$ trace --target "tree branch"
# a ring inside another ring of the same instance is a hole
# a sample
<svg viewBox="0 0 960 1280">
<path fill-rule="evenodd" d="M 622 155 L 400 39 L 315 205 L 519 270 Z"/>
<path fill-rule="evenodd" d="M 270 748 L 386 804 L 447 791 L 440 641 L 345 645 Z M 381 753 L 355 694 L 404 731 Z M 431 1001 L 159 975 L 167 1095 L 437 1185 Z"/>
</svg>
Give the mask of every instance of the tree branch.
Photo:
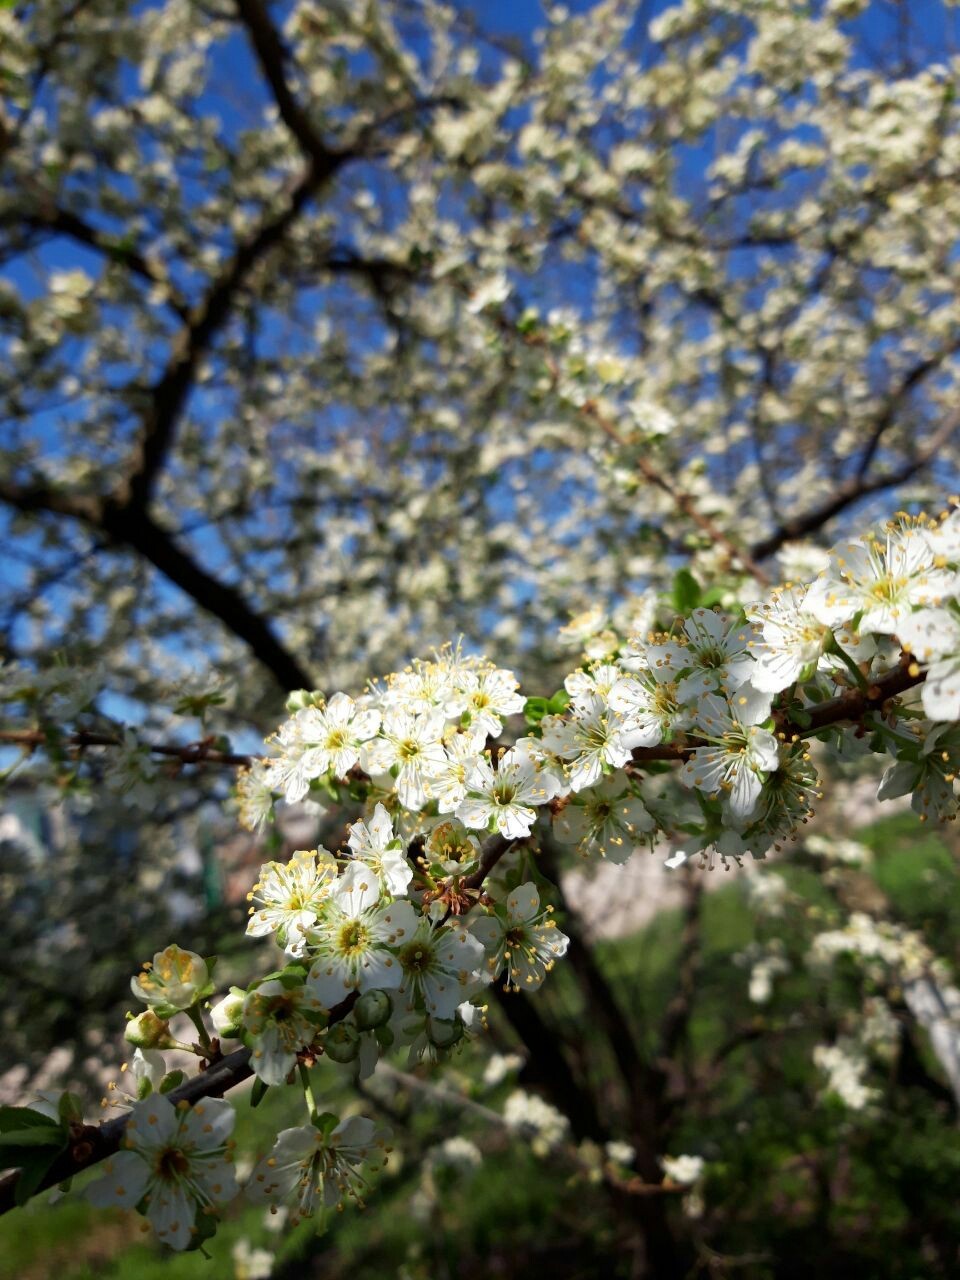
<svg viewBox="0 0 960 1280">
<path fill-rule="evenodd" d="M 143 508 L 96 495 L 57 490 L 41 482 L 21 486 L 0 480 L 0 500 L 27 513 L 50 513 L 69 516 L 108 536 L 111 541 L 135 550 L 204 609 L 224 624 L 231 633 L 244 642 L 284 689 L 313 688 L 314 682 L 309 672 L 282 644 L 266 621 L 251 607 L 236 588 L 215 578 L 176 544 L 171 534 L 158 525 Z"/>
<path fill-rule="evenodd" d="M 785 543 L 802 538 L 817 531 L 830 520 L 863 498 L 907 482 L 925 466 L 936 460 L 937 455 L 960 426 L 960 415 L 952 415 L 930 439 L 927 444 L 914 458 L 897 469 L 869 479 L 859 473 L 842 484 L 829 499 L 804 513 L 783 522 L 770 534 L 754 543 L 749 550 L 752 558 L 762 560 L 776 553 Z"/>
<path fill-rule="evenodd" d="M 98 1126 L 85 1126 L 70 1147 L 58 1158 L 37 1189 L 37 1194 L 100 1162 L 118 1150 L 127 1125 L 127 1118 L 121 1115 Z M 193 1103 L 207 1097 L 218 1097 L 251 1077 L 254 1073 L 250 1063 L 251 1051 L 243 1047 L 217 1061 L 167 1095 L 174 1104 L 183 1101 Z M 15 1170 L 0 1177 L 0 1215 L 15 1207 L 15 1188 L 20 1172 Z M 512 843 L 494 835 L 484 845 L 481 864 L 491 871 Z M 339 1022 L 350 1013 L 357 996 L 352 993 L 329 1012 L 328 1026 Z"/>
</svg>

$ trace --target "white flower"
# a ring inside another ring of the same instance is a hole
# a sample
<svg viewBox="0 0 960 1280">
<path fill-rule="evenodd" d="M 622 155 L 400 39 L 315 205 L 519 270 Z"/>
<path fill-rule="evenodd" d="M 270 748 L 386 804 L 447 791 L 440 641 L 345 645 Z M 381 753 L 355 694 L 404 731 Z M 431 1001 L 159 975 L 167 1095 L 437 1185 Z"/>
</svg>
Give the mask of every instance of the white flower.
<svg viewBox="0 0 960 1280">
<path fill-rule="evenodd" d="M 633 747 L 647 744 L 648 734 L 646 729 L 610 711 L 599 697 L 595 696 L 576 705 L 569 716 L 546 716 L 542 722 L 543 733 L 542 744 L 545 753 L 564 762 L 563 771 L 570 788 L 576 792 L 595 784 L 606 769 L 619 768 L 629 760 Z"/>
<path fill-rule="evenodd" d="M 599 606 L 592 606 L 591 608 L 571 618 L 569 622 L 559 629 L 559 637 L 562 642 L 573 645 L 579 645 L 598 633 L 603 629 L 607 619 L 606 612 Z"/>
<path fill-rule="evenodd" d="M 401 897 L 406 894 L 413 872 L 402 850 L 400 840 L 395 837 L 390 816 L 382 804 L 378 803 L 369 822 L 357 821 L 350 828 L 348 843 L 352 857 L 368 866 L 378 878 L 382 891 L 394 897 Z"/>
<path fill-rule="evenodd" d="M 212 1210 L 231 1200 L 237 1190 L 229 1143 L 235 1119 L 234 1109 L 226 1100 L 212 1099 L 176 1109 L 164 1095 L 156 1094 L 134 1105 L 125 1132 L 122 1151 L 106 1160 L 101 1167 L 106 1176 L 87 1190 L 87 1198 L 97 1206 L 132 1208 L 145 1199 L 146 1214 L 160 1240 L 179 1250 L 186 1248 L 193 1233 L 197 1209 Z"/>
<path fill-rule="evenodd" d="M 249 992 L 244 1002 L 242 1021 L 245 1039 L 252 1049 L 251 1064 L 258 1078 L 268 1085 L 281 1085 L 296 1064 L 298 1052 L 308 1047 L 317 1035 L 322 1017 L 320 1004 L 302 984 L 291 979 L 274 978 L 261 983 Z"/>
<path fill-rule="evenodd" d="M 618 714 L 632 729 L 642 732 L 643 738 L 634 745 L 655 746 L 662 742 L 667 735 L 689 724 L 689 712 L 679 701 L 677 684 L 667 669 L 656 667 L 620 679 L 611 688 L 608 700 L 609 708 Z"/>
<path fill-rule="evenodd" d="M 569 1127 L 569 1121 L 562 1113 L 538 1096 L 518 1089 L 508 1096 L 504 1104 L 503 1118 L 507 1127 L 520 1133 L 530 1135 L 533 1140 L 531 1145 L 535 1154 L 543 1156 L 565 1140 Z"/>
<path fill-rule="evenodd" d="M 863 633 L 897 634 L 901 623 L 915 606 L 934 605 L 960 590 L 960 574 L 938 566 L 935 553 L 919 528 L 912 526 L 889 526 L 884 537 L 871 536 L 845 544 L 833 551 L 828 569 L 809 589 L 805 605 L 822 623 L 834 627 L 860 614 L 859 631 Z"/>
<path fill-rule="evenodd" d="M 813 1055 L 814 1064 L 827 1076 L 824 1092 L 835 1094 L 850 1110 L 861 1111 L 881 1095 L 878 1089 L 865 1085 L 864 1080 L 869 1070 L 869 1062 L 861 1046 L 849 1037 L 841 1037 L 835 1045 L 819 1045 L 814 1048 Z"/>
<path fill-rule="evenodd" d="M 369 708 L 359 708 L 352 698 L 341 692 L 336 692 L 323 708 L 309 707 L 298 714 L 300 730 L 307 754 L 308 766 L 313 776 L 320 776 L 330 771 L 342 779 L 358 762 L 362 744 L 375 736 L 380 726 L 381 718 L 379 710 Z"/>
<path fill-rule="evenodd" d="M 104 783 L 135 807 L 147 809 L 155 803 L 153 785 L 156 779 L 157 767 L 146 744 L 141 743 L 134 729 L 128 727 L 123 730 L 121 742 L 111 750 L 107 767 L 104 774 Z"/>
<path fill-rule="evenodd" d="M 411 1001 L 422 1000 L 428 1014 L 435 1018 L 448 1019 L 453 1017 L 458 1006 L 480 982 L 479 970 L 484 960 L 484 947 L 463 927 L 436 926 L 427 918 L 421 917 L 413 938 L 396 952 L 403 976 L 400 990 Z"/>
<path fill-rule="evenodd" d="M 249 1240 L 244 1237 L 234 1243 L 231 1249 L 231 1256 L 234 1268 L 234 1280 L 268 1280 L 272 1273 L 275 1255 L 268 1250 L 251 1248 Z"/>
<path fill-rule="evenodd" d="M 482 1081 L 485 1086 L 492 1089 L 498 1086 L 513 1072 L 519 1070 L 523 1065 L 525 1060 L 520 1054 L 502 1054 L 494 1052 L 485 1064 L 482 1076 Z"/>
<path fill-rule="evenodd" d="M 307 851 L 297 851 L 288 863 L 269 862 L 261 866 L 258 880 L 248 896 L 253 903 L 246 931 L 249 936 L 260 937 L 276 931 L 278 944 L 292 956 L 302 955 L 305 947 L 304 932 L 314 924 L 321 908 L 336 881 L 338 869 L 335 857 L 325 849 Z"/>
<path fill-rule="evenodd" d="M 755 651 L 757 662 L 749 677 L 752 685 L 762 691 L 775 693 L 787 688 L 798 679 L 805 669 L 815 666 L 831 633 L 828 627 L 805 608 L 806 587 L 794 587 L 773 591 L 771 600 L 747 606 L 745 615 L 760 626 L 764 644 Z"/>
<path fill-rule="evenodd" d="M 175 1011 L 184 1010 L 195 1004 L 210 978 L 208 965 L 199 955 L 172 944 L 163 951 L 155 954 L 152 961 L 144 964 L 142 973 L 131 980 L 131 990 L 137 998 L 157 1011 L 161 1017 L 169 1017 Z"/>
<path fill-rule="evenodd" d="M 564 687 L 569 695 L 574 706 L 589 703 L 597 697 L 606 702 L 613 687 L 622 678 L 622 671 L 615 663 L 601 663 L 595 664 L 587 670 L 580 669 L 568 675 L 564 681 Z"/>
<path fill-rule="evenodd" d="M 665 1156 L 661 1158 L 660 1163 L 667 1177 L 673 1182 L 683 1185 L 692 1185 L 698 1181 L 703 1173 L 705 1162 L 701 1156 L 681 1155 L 676 1157 Z"/>
<path fill-rule="evenodd" d="M 627 407 L 631 413 L 638 428 L 648 434 L 658 436 L 670 434 L 677 428 L 677 420 L 673 414 L 663 406 L 652 401 L 642 398 L 636 398 L 629 403 Z"/>
<path fill-rule="evenodd" d="M 722 689 L 735 690 L 750 679 L 754 669 L 754 653 L 760 649 L 759 630 L 750 624 L 739 624 L 733 619 L 709 609 L 697 608 L 683 624 L 684 637 L 647 646 L 647 656 L 651 666 L 661 669 L 664 665 L 678 681 L 677 694 L 680 703 L 693 703 L 705 694 Z"/>
<path fill-rule="evenodd" d="M 339 1205 L 348 1194 L 359 1200 L 367 1184 L 360 1170 L 364 1164 L 385 1156 L 388 1135 L 366 1117 L 354 1116 L 340 1122 L 329 1132 L 311 1125 L 281 1131 L 269 1155 L 256 1165 L 246 1186 L 247 1195 L 252 1199 L 268 1201 L 272 1204 L 292 1200 L 297 1204 L 293 1221 L 312 1216 L 320 1199 L 325 1207 Z"/>
<path fill-rule="evenodd" d="M 482 1153 L 475 1143 L 461 1136 L 454 1136 L 444 1140 L 428 1150 L 424 1162 L 427 1170 L 432 1171 L 437 1168 L 450 1168 L 467 1174 L 480 1167 L 483 1161 Z"/>
<path fill-rule="evenodd" d="M 464 703 L 464 709 L 470 714 L 470 726 L 482 731 L 484 736 L 496 737 L 502 731 L 502 718 L 522 711 L 526 700 L 518 691 L 518 682 L 510 671 L 494 668 L 486 668 L 478 671 L 467 671 L 462 674 L 460 686 Z"/>
<path fill-rule="evenodd" d="M 491 828 L 510 840 L 527 836 L 536 818 L 536 807 L 547 803 L 558 794 L 561 787 L 559 779 L 533 759 L 528 748 L 519 743 L 500 757 L 496 773 L 486 757 L 480 757 L 467 776 L 467 795 L 457 808 L 456 816 L 465 826 L 475 829 Z"/>
<path fill-rule="evenodd" d="M 885 771 L 877 793 L 879 801 L 906 795 L 912 795 L 912 808 L 925 820 L 930 817 L 949 819 L 956 816 L 960 807 L 956 787 L 960 764 L 960 729 L 954 724 L 933 724 L 924 734 L 921 727 L 917 726 L 917 745 L 907 749 L 903 757 Z"/>
<path fill-rule="evenodd" d="M 262 760 L 256 760 L 247 768 L 243 768 L 238 771 L 235 784 L 236 803 L 241 824 L 248 830 L 256 832 L 272 819 L 274 810 L 274 796 L 267 777 L 266 763 Z"/>
<path fill-rule="evenodd" d="M 557 959 L 566 954 L 570 939 L 560 931 L 551 917 L 549 909 L 541 911 L 539 895 L 532 882 L 517 887 L 509 894 L 505 904 L 504 918 L 491 914 L 470 920 L 470 933 L 482 943 L 487 955 L 487 965 L 493 981 L 505 968 L 507 972 L 507 989 L 537 990 Z"/>
<path fill-rule="evenodd" d="M 482 731 L 478 736 L 468 730 L 447 737 L 445 741 L 446 761 L 430 780 L 430 796 L 436 801 L 440 813 L 452 813 L 462 801 L 466 793 L 466 778 L 480 757 L 485 736 Z"/>
<path fill-rule="evenodd" d="M 395 769 L 395 786 L 401 804 L 406 809 L 417 811 L 425 805 L 429 796 L 429 782 L 447 763 L 442 741 L 445 719 L 443 712 L 434 711 L 415 716 L 400 710 L 388 710 L 384 716 L 380 737 L 365 744 L 361 752 L 361 764 L 365 771 L 374 775 L 384 774 Z"/>
<path fill-rule="evenodd" d="M 388 687 L 381 697 L 381 703 L 384 708 L 403 711 L 410 715 L 419 715 L 437 711 L 442 712 L 445 719 L 454 719 L 462 713 L 464 699 L 459 689 L 467 672 L 472 670 L 473 659 L 461 659 L 457 652 L 450 656 L 440 655 L 436 661 L 414 661 L 412 668 L 388 677 Z"/>
<path fill-rule="evenodd" d="M 562 843 L 578 845 L 580 853 L 585 856 L 594 850 L 614 864 L 623 864 L 641 842 L 641 837 L 656 830 L 656 823 L 639 797 L 631 793 L 621 778 L 605 778 L 595 787 L 582 791 L 555 816 L 553 831 Z"/>
<path fill-rule="evenodd" d="M 511 285 L 505 273 L 501 271 L 483 280 L 473 291 L 470 298 L 466 304 L 466 309 L 473 314 L 478 314 L 490 306 L 500 306 L 511 294 Z"/>
<path fill-rule="evenodd" d="M 307 794 L 311 780 L 321 775 L 322 769 L 314 766 L 314 760 L 302 734 L 302 721 L 304 714 L 302 710 L 281 726 L 268 744 L 280 750 L 278 756 L 267 759 L 263 775 L 266 785 L 273 791 L 281 793 L 288 804 L 295 804 Z"/>
<path fill-rule="evenodd" d="M 925 531 L 925 537 L 935 555 L 943 562 L 960 563 L 960 508 L 953 511 L 939 524 L 935 528 Z"/>
<path fill-rule="evenodd" d="M 929 666 L 921 692 L 924 713 L 933 721 L 954 721 L 960 719 L 960 617 L 942 608 L 918 611 L 902 619 L 898 627 L 897 634 L 903 647 L 911 652 L 918 662 Z"/>
<path fill-rule="evenodd" d="M 743 707 L 708 694 L 697 709 L 696 722 L 711 745 L 697 748 L 679 773 L 682 782 L 709 795 L 723 794 L 725 808 L 735 821 L 742 822 L 753 814 L 759 801 L 766 775 L 777 769 L 779 761 L 777 742 L 773 734 L 758 727 L 757 721 L 764 719 L 769 712 L 769 697 L 765 707 L 754 699 L 754 706 Z"/>
<path fill-rule="evenodd" d="M 352 991 L 364 992 L 373 989 L 393 990 L 401 984 L 403 974 L 393 951 L 414 935 L 419 917 L 408 901 L 391 902 L 378 907 L 381 893 L 379 880 L 364 863 L 354 862 L 345 872 L 309 939 L 314 958 L 306 983 L 308 993 L 325 1008 L 333 1008 Z"/>
</svg>

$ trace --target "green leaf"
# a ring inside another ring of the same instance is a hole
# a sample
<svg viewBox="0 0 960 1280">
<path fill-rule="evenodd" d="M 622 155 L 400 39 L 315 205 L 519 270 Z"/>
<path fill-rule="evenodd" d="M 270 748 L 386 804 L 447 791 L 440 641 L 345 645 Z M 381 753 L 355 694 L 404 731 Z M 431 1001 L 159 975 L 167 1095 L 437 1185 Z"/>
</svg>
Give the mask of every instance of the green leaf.
<svg viewBox="0 0 960 1280">
<path fill-rule="evenodd" d="M 58 1105 L 58 1109 L 61 1120 L 66 1123 L 83 1120 L 83 1108 L 81 1099 L 75 1094 L 66 1092 L 61 1095 Z"/>
<path fill-rule="evenodd" d="M 20 1167 L 20 1173 L 14 1188 L 14 1199 L 17 1206 L 24 1206 L 40 1187 L 44 1177 L 54 1163 L 60 1152 L 56 1150 L 44 1149 L 44 1150 L 32 1152 Z"/>
<path fill-rule="evenodd" d="M 12 1130 L 0 1135 L 0 1148 L 32 1148 L 54 1146 L 61 1148 L 65 1145 L 66 1137 L 62 1128 L 57 1124 L 49 1123 L 45 1128 L 38 1127 L 19 1130 Z"/>
<path fill-rule="evenodd" d="M 550 714 L 562 714 L 570 703 L 570 696 L 566 689 L 562 688 L 554 693 L 547 703 Z"/>
<path fill-rule="evenodd" d="M 688 569 L 681 569 L 676 574 L 673 582 L 672 599 L 675 610 L 683 614 L 688 614 L 700 603 L 701 595 L 701 587 Z"/>
<path fill-rule="evenodd" d="M 548 700 L 542 697 L 532 697 L 526 700 L 523 710 L 524 716 L 528 724 L 535 725 L 539 723 L 545 715 L 549 713 L 549 704 Z"/>
<path fill-rule="evenodd" d="M 24 1107 L 2 1106 L 0 1110 L 0 1133 L 31 1128 L 43 1128 L 53 1125 L 59 1127 L 56 1120 L 40 1112 Z"/>
</svg>

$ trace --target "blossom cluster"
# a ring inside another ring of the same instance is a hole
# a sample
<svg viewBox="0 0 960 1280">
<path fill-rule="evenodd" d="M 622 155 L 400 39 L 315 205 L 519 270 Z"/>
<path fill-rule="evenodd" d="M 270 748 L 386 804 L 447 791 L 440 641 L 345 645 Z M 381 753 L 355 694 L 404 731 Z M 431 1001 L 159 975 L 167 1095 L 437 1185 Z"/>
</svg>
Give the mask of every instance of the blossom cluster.
<svg viewBox="0 0 960 1280">
<path fill-rule="evenodd" d="M 171 1107 L 165 1096 L 181 1079 L 156 1062 L 157 1050 L 180 1046 L 214 1059 L 231 1039 L 243 1045 L 259 1089 L 302 1084 L 308 1123 L 283 1131 L 250 1176 L 247 1194 L 303 1216 L 365 1194 L 369 1171 L 383 1165 L 389 1139 L 367 1118 L 322 1112 L 313 1096 L 309 1070 L 321 1054 L 367 1080 L 383 1055 L 405 1048 L 410 1062 L 442 1060 L 483 1026 L 485 992 L 498 979 L 509 990 L 535 992 L 570 942 L 541 901 L 542 883 L 531 858 L 549 838 L 618 861 L 666 836 L 721 859 L 761 856 L 807 817 L 818 786 L 813 757 L 845 718 L 859 720 L 870 749 L 895 757 L 880 783 L 880 796 L 911 787 L 920 808 L 950 817 L 957 811 L 952 748 L 960 709 L 960 510 L 936 519 L 899 516 L 881 530 L 837 547 L 813 583 L 785 585 L 734 613 L 702 605 L 668 623 L 648 607 L 645 632 L 607 636 L 550 697 L 524 698 L 512 673 L 447 649 L 371 686 L 358 696 L 301 691 L 290 696 L 290 716 L 238 784 L 241 813 L 254 826 L 271 819 L 275 803 L 321 795 L 363 808 L 336 851 L 316 847 L 263 865 L 250 894 L 248 936 L 273 939 L 285 958 L 282 967 L 224 995 L 212 1008 L 213 1041 L 201 1011 L 216 989 L 215 962 L 173 945 L 156 954 L 130 986 L 147 1009 L 130 1023 L 127 1036 L 145 1055 L 123 1153 L 112 1162 L 97 1197 L 140 1207 L 174 1248 L 196 1245 L 236 1186 L 230 1170 L 228 1104 Z M 924 957 L 908 968 L 900 935 L 861 929 L 856 916 L 846 931 L 820 935 L 813 950 L 824 960 L 847 950 L 899 970 L 923 1000 Z M 831 1090 L 859 1108 L 873 1097 L 864 1081 L 872 1039 L 819 1047 L 816 1057 Z M 751 999 L 764 1003 L 787 964 L 777 944 L 741 957 L 751 965 Z M 169 1021 L 186 1013 L 200 1037 L 192 1047 L 172 1037 Z M 772 917 L 783 911 L 783 885 L 753 896 Z M 586 646 L 606 621 L 600 611 L 579 629 Z M 885 698 L 923 684 L 918 704 Z"/>
<path fill-rule="evenodd" d="M 405 836 L 448 843 L 455 856 L 439 862 L 467 873 L 477 865 L 479 833 L 497 833 L 511 841 L 529 837 L 540 812 L 550 812 L 557 840 L 620 861 L 666 834 L 722 859 L 761 855 L 795 831 L 811 812 L 820 788 L 810 742 L 814 712 L 824 700 L 850 689 L 867 692 L 906 663 L 916 675 L 925 670 L 921 710 L 902 710 L 896 731 L 878 712 L 872 719 L 875 747 L 896 757 L 884 777 L 880 797 L 912 792 L 918 808 L 947 818 L 957 812 L 954 778 L 960 743 L 954 724 L 960 713 L 960 511 L 938 521 L 902 516 L 884 528 L 836 547 L 819 577 L 807 585 L 788 584 L 733 613 L 703 606 L 664 629 L 606 639 L 603 656 L 587 658 L 552 698 L 522 699 L 514 676 L 471 657 L 446 651 L 374 686 L 360 697 L 310 695 L 272 739 L 273 753 L 240 781 L 241 812 L 253 826 L 268 820 L 277 795 L 291 802 L 354 779 L 363 783 L 367 798 L 392 812 Z M 488 744 L 522 710 L 529 730 L 505 749 Z M 675 758 L 682 762 L 675 781 L 664 781 L 646 761 Z M 667 793 L 678 781 L 688 796 Z"/>
</svg>

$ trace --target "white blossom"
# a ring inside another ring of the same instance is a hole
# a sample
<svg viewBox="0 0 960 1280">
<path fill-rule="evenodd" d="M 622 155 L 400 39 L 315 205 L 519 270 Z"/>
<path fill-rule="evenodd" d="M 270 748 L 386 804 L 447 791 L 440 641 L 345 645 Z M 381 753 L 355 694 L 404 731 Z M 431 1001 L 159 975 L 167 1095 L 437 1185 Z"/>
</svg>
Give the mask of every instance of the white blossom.
<svg viewBox="0 0 960 1280">
<path fill-rule="evenodd" d="M 104 1161 L 101 1167 L 105 1177 L 87 1190 L 87 1197 L 99 1207 L 133 1208 L 145 1199 L 147 1216 L 160 1240 L 178 1251 L 186 1248 L 194 1232 L 197 1211 L 217 1210 L 237 1194 L 230 1144 L 236 1114 L 228 1101 L 210 1098 L 191 1107 L 177 1108 L 163 1095 L 154 1094 L 133 1106 L 125 1131 L 123 1150 Z"/>
</svg>

